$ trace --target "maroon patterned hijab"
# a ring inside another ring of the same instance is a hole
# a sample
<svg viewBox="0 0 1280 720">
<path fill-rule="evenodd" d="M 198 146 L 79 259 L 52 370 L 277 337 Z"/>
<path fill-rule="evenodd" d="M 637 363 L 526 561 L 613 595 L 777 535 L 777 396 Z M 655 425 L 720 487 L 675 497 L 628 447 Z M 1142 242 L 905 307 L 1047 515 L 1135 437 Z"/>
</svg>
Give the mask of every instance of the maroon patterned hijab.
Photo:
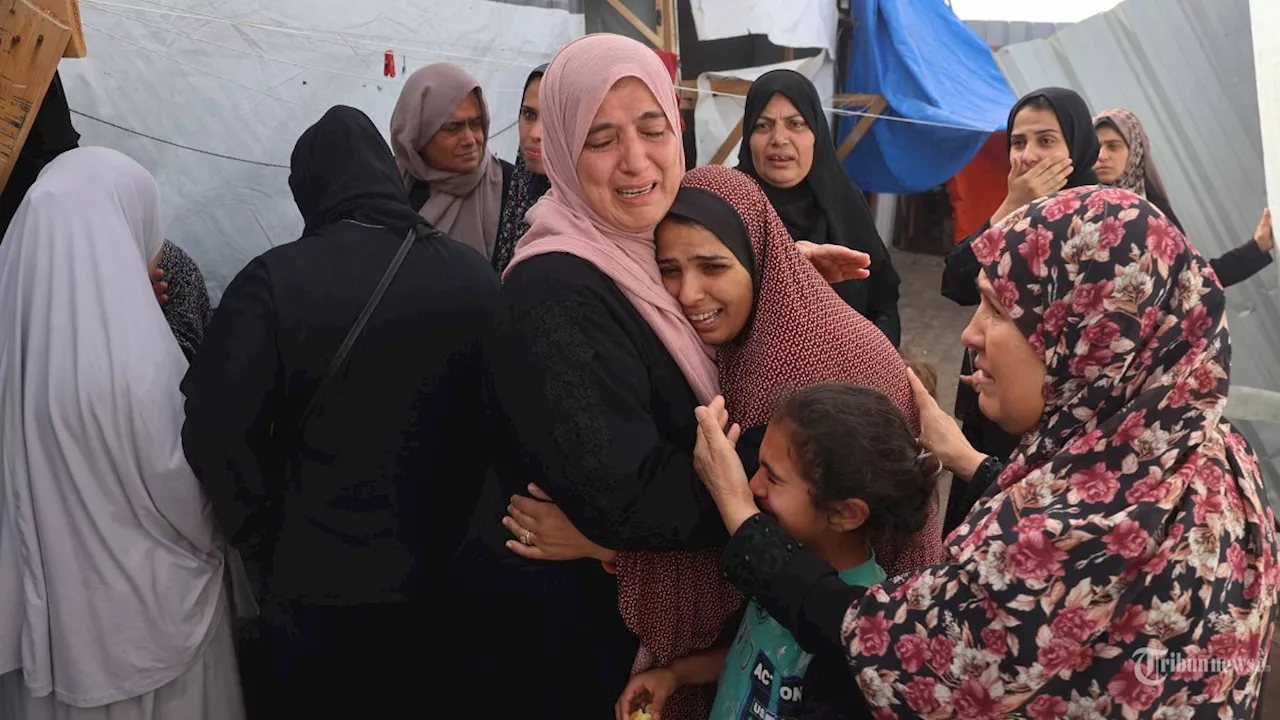
<svg viewBox="0 0 1280 720">
<path fill-rule="evenodd" d="M 1042 198 L 985 233 L 972 247 L 1002 303 L 1046 365 L 1046 407 L 1040 427 L 1027 435 L 997 483 L 950 539 L 951 562 L 874 589 L 846 615 L 844 634 L 860 686 L 879 716 L 994 718 L 1128 717 L 1252 717 L 1274 628 L 1277 570 L 1274 516 L 1262 489 L 1256 459 L 1244 440 L 1222 419 L 1229 383 L 1230 339 L 1225 320 L 1225 295 L 1210 266 L 1156 208 L 1128 191 L 1085 186 Z"/>
</svg>

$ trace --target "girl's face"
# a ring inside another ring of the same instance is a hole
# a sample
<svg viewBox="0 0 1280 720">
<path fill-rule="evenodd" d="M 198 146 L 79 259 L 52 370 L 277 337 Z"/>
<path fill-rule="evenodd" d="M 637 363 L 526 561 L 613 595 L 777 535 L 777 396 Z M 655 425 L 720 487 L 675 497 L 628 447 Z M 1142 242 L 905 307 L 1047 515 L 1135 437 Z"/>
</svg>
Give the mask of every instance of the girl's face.
<svg viewBox="0 0 1280 720">
<path fill-rule="evenodd" d="M 760 468 L 750 482 L 750 487 L 762 511 L 776 519 L 786 532 L 798 541 L 812 546 L 821 555 L 822 549 L 839 542 L 845 534 L 861 527 L 867 517 L 865 501 L 854 499 L 841 501 L 839 510 L 820 506 L 810 478 L 804 477 L 800 459 L 793 447 L 789 428 L 786 423 L 775 423 L 768 425 L 760 450 Z"/>
<path fill-rule="evenodd" d="M 1099 158 L 1095 166 L 1095 172 L 1101 184 L 1111 185 L 1117 182 L 1127 166 L 1129 155 L 1129 149 L 1123 138 L 1115 128 L 1108 125 L 1102 125 L 1097 130 L 1097 136 L 1100 146 Z"/>
<path fill-rule="evenodd" d="M 710 345 L 722 345 L 736 338 L 743 330 L 750 316 L 753 303 L 753 285 L 750 273 L 718 237 L 702 226 L 668 219 L 660 224 L 656 232 L 657 259 L 664 286 L 668 293 L 678 300 L 685 315 L 704 342 Z"/>
<path fill-rule="evenodd" d="M 1021 109 L 1015 117 L 1013 126 L 1010 130 L 1010 162 L 1012 166 L 1021 168 L 1024 172 L 1043 161 L 1053 162 L 1070 156 L 1070 150 L 1063 135 L 1061 126 L 1056 115 L 1048 109 L 1028 106 Z"/>
<path fill-rule="evenodd" d="M 542 149 L 542 125 L 540 112 L 539 93 L 542 78 L 538 77 L 531 81 L 523 95 L 519 118 L 519 130 L 520 152 L 529 170 L 535 174 L 546 175 Z"/>
</svg>

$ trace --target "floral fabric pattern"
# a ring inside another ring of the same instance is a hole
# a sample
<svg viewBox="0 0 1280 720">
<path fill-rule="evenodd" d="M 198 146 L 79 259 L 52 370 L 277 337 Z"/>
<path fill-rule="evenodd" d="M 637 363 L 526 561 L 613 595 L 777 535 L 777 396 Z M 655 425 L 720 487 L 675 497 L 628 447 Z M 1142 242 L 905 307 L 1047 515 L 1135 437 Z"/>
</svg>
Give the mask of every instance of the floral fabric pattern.
<svg viewBox="0 0 1280 720">
<path fill-rule="evenodd" d="M 1084 187 L 1048 196 L 1011 215 L 972 245 L 1002 304 L 1046 365 L 1044 416 L 1037 430 L 1027 435 L 998 480 L 999 492 L 982 500 L 948 540 L 951 562 L 874 588 L 846 614 L 842 633 L 857 680 L 877 717 L 1072 719 L 1254 717 L 1276 618 L 1277 553 L 1274 515 L 1263 492 L 1255 455 L 1222 416 L 1229 385 L 1230 338 L 1225 319 L 1225 293 L 1209 265 L 1157 209 L 1127 190 Z"/>
</svg>

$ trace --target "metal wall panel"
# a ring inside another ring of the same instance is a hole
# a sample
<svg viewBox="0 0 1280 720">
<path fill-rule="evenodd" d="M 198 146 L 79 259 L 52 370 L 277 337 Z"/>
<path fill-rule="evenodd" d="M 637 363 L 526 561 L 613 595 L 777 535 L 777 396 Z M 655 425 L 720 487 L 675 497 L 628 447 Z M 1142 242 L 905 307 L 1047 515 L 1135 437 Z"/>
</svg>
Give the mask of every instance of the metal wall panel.
<svg viewBox="0 0 1280 720">
<path fill-rule="evenodd" d="M 1071 23 L 1060 23 L 990 20 L 967 20 L 963 23 L 972 30 L 989 46 L 997 48 L 1028 41 L 1047 38 L 1064 28 L 1068 27 Z"/>
<path fill-rule="evenodd" d="M 1127 107 L 1142 118 L 1152 141 L 1152 152 L 1174 208 L 1195 246 L 1208 257 L 1215 257 L 1251 238 L 1265 202 L 1262 156 L 1248 0 L 1127 0 L 1115 9 L 1066 28 L 1050 38 L 1008 46 L 997 52 L 997 60 L 1016 94 L 1051 85 L 1071 87 L 1083 95 L 1095 112 L 1115 106 Z M 1280 391 L 1280 294 L 1277 271 L 1270 269 L 1227 291 L 1233 345 L 1232 384 Z M 1267 467 L 1274 502 L 1280 505 L 1280 423 L 1240 423 Z"/>
</svg>

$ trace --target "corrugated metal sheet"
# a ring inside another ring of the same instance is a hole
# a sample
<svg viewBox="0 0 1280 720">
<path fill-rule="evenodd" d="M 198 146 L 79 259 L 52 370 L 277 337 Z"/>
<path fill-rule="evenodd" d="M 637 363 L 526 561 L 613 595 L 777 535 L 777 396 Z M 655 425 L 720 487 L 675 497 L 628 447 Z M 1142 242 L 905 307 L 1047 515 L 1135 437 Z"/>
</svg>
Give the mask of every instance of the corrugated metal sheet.
<svg viewBox="0 0 1280 720">
<path fill-rule="evenodd" d="M 1033 40 L 1044 39 L 1069 26 L 1071 23 L 1059 23 L 992 20 L 967 20 L 963 23 L 972 30 L 990 47 L 997 48 Z"/>
<path fill-rule="evenodd" d="M 1068 27 L 1050 38 L 1004 47 L 996 56 L 1015 93 L 1052 85 L 1075 88 L 1096 111 L 1120 105 L 1141 116 L 1152 141 L 1152 151 L 1173 205 L 1192 242 L 1208 257 L 1215 257 L 1251 238 L 1265 203 L 1262 156 L 1248 0 L 1128 0 L 1113 10 Z M 1232 384 L 1280 391 L 1280 295 L 1277 272 L 1270 270 L 1228 290 L 1233 349 Z M 1267 467 L 1274 503 L 1280 508 L 1280 424 L 1240 422 Z"/>
</svg>

